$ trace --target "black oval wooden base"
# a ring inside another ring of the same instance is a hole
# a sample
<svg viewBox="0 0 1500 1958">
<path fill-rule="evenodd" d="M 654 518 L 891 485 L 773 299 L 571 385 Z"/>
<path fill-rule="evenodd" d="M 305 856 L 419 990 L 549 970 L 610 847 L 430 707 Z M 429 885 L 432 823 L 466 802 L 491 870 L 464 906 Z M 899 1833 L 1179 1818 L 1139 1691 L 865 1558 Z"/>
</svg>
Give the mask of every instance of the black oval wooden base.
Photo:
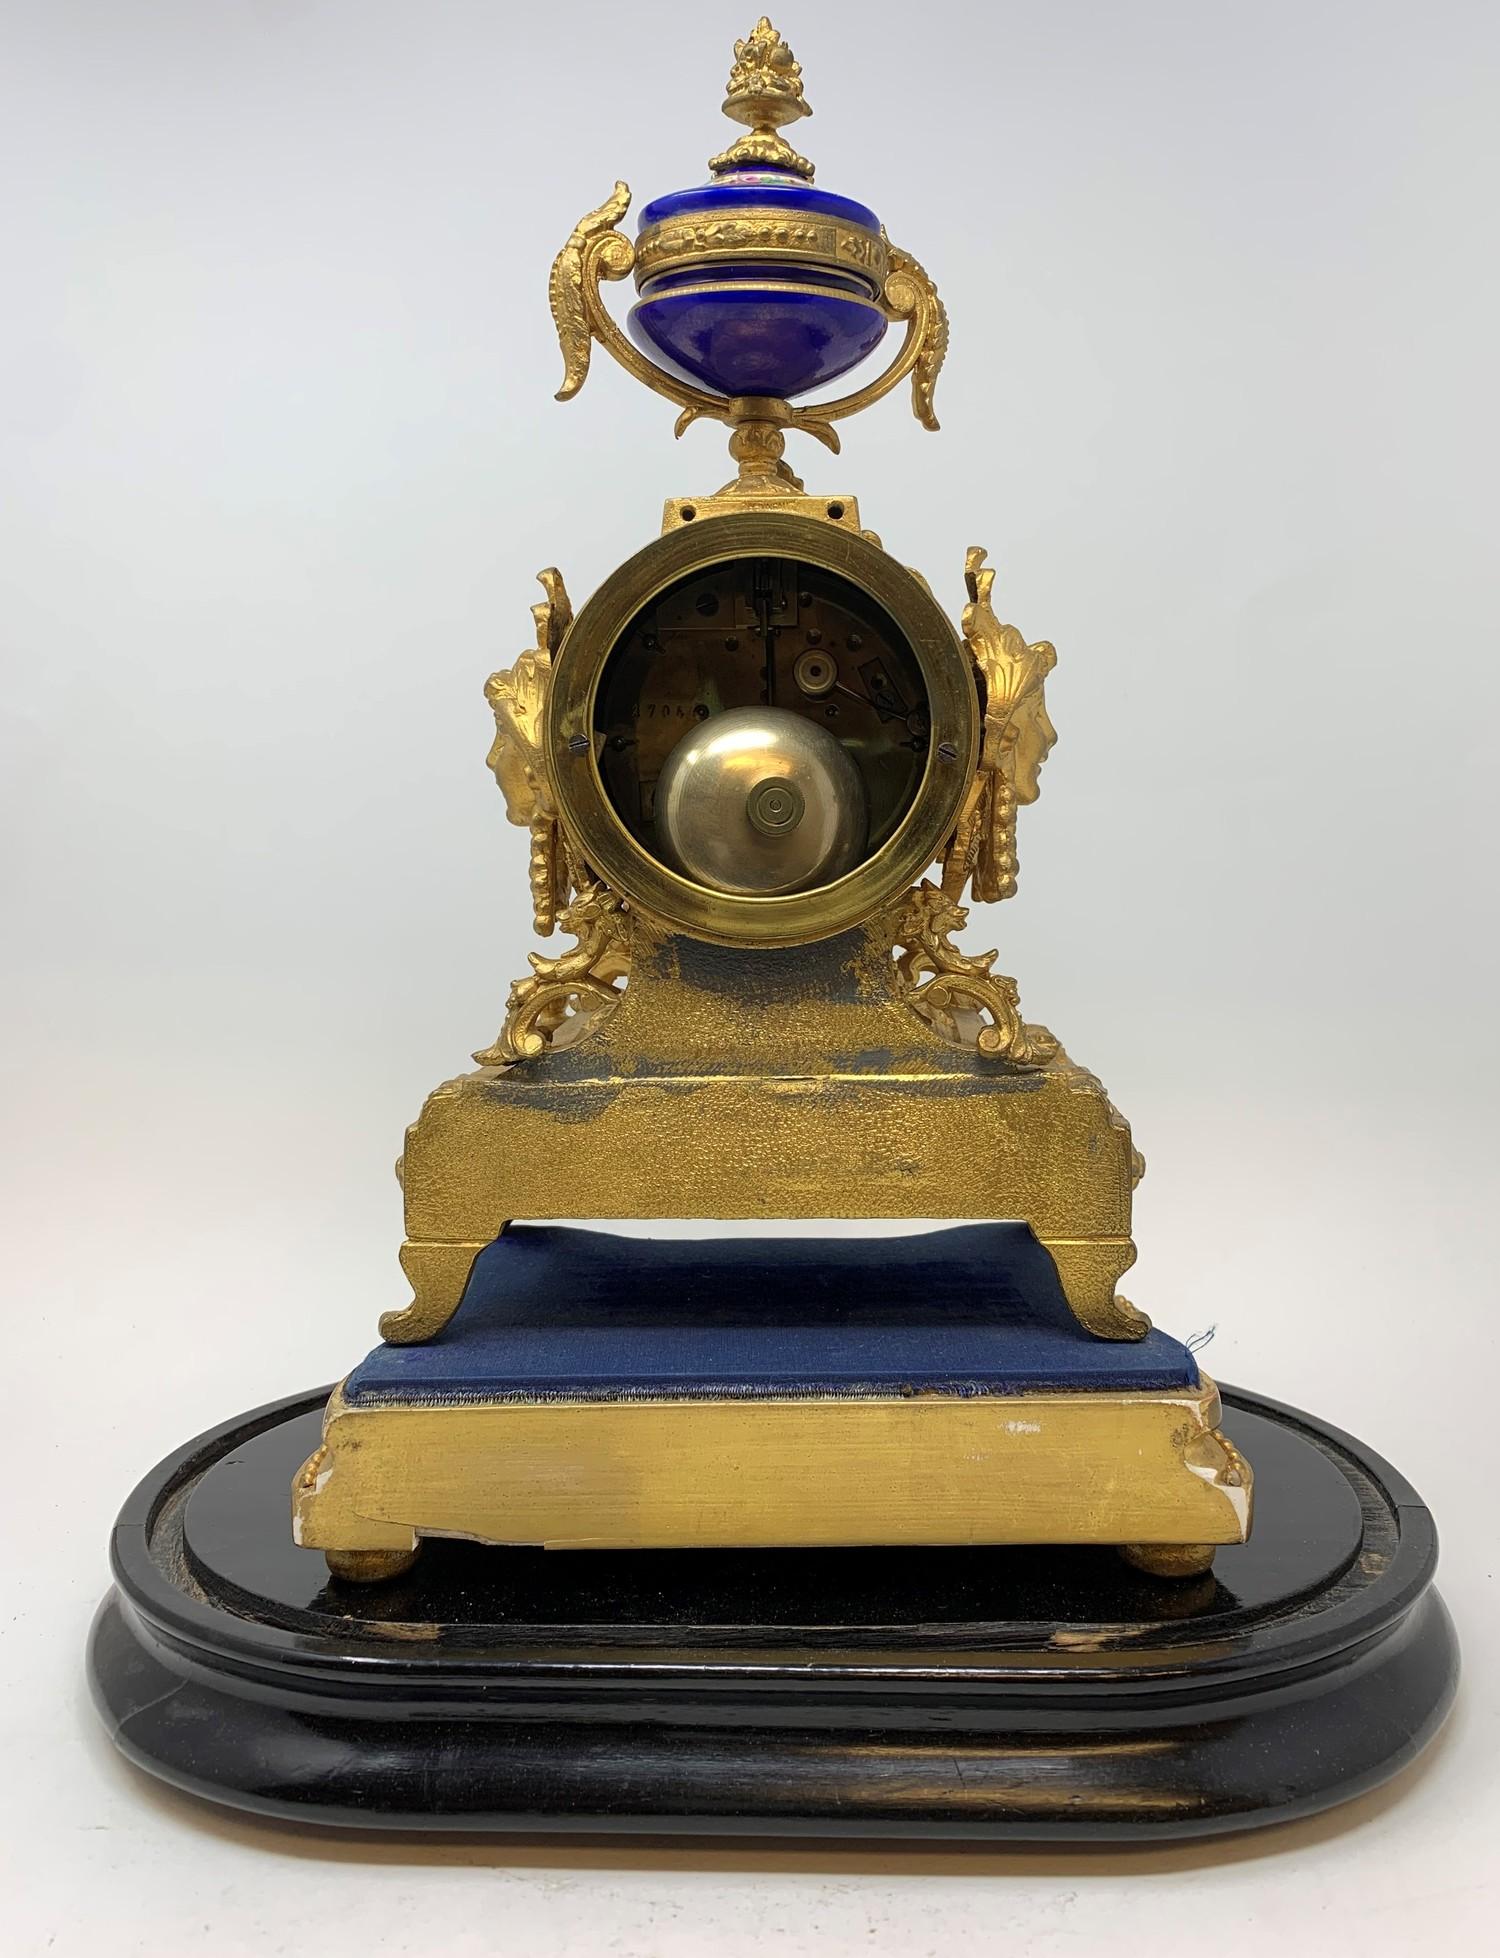
<svg viewBox="0 0 1500 1958">
<path fill-rule="evenodd" d="M 1226 1389 L 1226 1429 L 1256 1467 L 1254 1536 L 1198 1580 L 1151 1579 L 1106 1550 L 965 1549 L 748 1552 L 539 1552 L 430 1541 L 408 1575 L 380 1586 L 344 1586 L 289 1539 L 289 1492 L 295 1470 L 316 1443 L 324 1393 L 303 1395 L 238 1418 L 167 1459 L 130 1497 L 114 1533 L 115 1588 L 97 1616 L 88 1657 L 96 1704 L 127 1756 L 182 1789 L 248 1810 L 320 1824 L 431 1829 L 613 1830 L 1103 1840 L 1199 1836 L 1308 1814 L 1372 1788 L 1412 1758 L 1440 1726 L 1457 1681 L 1457 1642 L 1431 1580 L 1437 1548 L 1430 1514 L 1389 1467 L 1349 1438 L 1277 1404 Z"/>
</svg>

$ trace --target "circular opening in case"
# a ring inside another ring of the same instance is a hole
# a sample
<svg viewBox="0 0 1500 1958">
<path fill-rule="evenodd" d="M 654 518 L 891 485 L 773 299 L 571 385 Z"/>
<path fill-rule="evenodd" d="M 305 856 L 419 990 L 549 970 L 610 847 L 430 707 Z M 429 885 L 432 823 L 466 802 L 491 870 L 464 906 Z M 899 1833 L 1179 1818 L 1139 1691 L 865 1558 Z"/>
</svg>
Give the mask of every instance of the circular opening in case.
<svg viewBox="0 0 1500 1958">
<path fill-rule="evenodd" d="M 660 862 L 710 889 L 748 895 L 814 888 L 845 875 L 889 838 L 910 809 L 925 771 L 930 737 L 929 697 L 915 652 L 889 613 L 849 578 L 797 558 L 756 556 L 719 562 L 674 583 L 638 609 L 605 656 L 595 697 L 593 730 L 602 784 L 614 812 L 637 843 Z M 776 825 L 761 806 L 767 784 L 785 780 L 802 802 L 802 820 Z"/>
<path fill-rule="evenodd" d="M 545 742 L 559 812 L 592 870 L 642 912 L 694 935 L 727 944 L 790 944 L 829 936 L 864 920 L 933 862 L 950 832 L 978 749 L 978 703 L 969 661 L 950 624 L 920 581 L 855 532 L 790 514 L 745 511 L 676 528 L 621 567 L 579 613 L 555 659 Z"/>
</svg>

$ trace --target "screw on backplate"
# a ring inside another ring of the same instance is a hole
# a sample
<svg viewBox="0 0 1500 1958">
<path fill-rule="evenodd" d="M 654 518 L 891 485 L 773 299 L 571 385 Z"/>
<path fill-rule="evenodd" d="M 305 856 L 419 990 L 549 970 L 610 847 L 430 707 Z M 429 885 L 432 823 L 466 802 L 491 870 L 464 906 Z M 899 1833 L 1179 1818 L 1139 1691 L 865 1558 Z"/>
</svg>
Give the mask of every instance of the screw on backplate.
<svg viewBox="0 0 1500 1958">
<path fill-rule="evenodd" d="M 941 760 L 948 763 L 956 762 L 959 753 L 954 743 L 944 740 L 937 745 L 936 753 Z"/>
<path fill-rule="evenodd" d="M 576 756 L 585 755 L 589 750 L 590 744 L 587 736 L 581 733 L 577 733 L 570 737 L 568 744 L 570 752 Z"/>
<path fill-rule="evenodd" d="M 797 828 L 805 812 L 805 798 L 797 786 L 784 778 L 766 778 L 753 789 L 747 799 L 746 813 L 753 827 L 765 835 L 776 836 Z"/>
</svg>

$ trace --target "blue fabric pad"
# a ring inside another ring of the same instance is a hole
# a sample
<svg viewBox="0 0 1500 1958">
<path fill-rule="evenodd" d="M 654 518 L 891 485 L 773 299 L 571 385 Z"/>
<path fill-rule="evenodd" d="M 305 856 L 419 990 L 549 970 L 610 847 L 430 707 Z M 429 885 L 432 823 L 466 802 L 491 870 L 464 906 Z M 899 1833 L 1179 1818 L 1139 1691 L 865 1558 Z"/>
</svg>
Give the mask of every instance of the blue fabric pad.
<svg viewBox="0 0 1500 1958">
<path fill-rule="evenodd" d="M 749 1398 L 795 1395 L 852 1396 L 913 1392 L 971 1395 L 1066 1389 L 1156 1390 L 1197 1386 L 1197 1366 L 1184 1345 L 1155 1330 L 1136 1343 L 1098 1340 L 1076 1323 L 1066 1304 L 1053 1262 L 1025 1225 L 985 1223 L 912 1236 L 862 1239 L 639 1239 L 556 1226 L 514 1224 L 478 1257 L 458 1312 L 441 1333 L 424 1345 L 381 1345 L 349 1376 L 344 1392 L 351 1405 L 502 1399 Z"/>
</svg>

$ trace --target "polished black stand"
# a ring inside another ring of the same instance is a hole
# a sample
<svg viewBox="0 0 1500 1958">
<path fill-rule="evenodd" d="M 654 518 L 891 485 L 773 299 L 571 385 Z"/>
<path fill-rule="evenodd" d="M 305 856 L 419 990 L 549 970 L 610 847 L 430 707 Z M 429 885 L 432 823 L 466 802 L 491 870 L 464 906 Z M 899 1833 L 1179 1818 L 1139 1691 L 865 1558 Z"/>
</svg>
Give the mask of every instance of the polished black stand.
<svg viewBox="0 0 1500 1958">
<path fill-rule="evenodd" d="M 322 1392 L 245 1414 L 169 1457 L 130 1497 L 113 1537 L 116 1586 L 99 1611 L 88 1657 L 93 1694 L 115 1741 L 133 1761 L 185 1790 L 237 1807 L 315 1824 L 416 1829 L 603 1830 L 1104 1840 L 1202 1836 L 1312 1813 L 1374 1787 L 1414 1757 L 1442 1722 L 1457 1680 L 1457 1642 L 1431 1581 L 1437 1546 L 1430 1514 L 1392 1469 L 1349 1438 L 1276 1403 L 1225 1390 L 1226 1429 L 1256 1467 L 1256 1520 L 1251 1543 L 1220 1552 L 1212 1576 L 1170 1582 L 1135 1573 L 1109 1550 L 1000 1549 L 555 1553 L 430 1542 L 406 1578 L 371 1588 L 333 1583 L 320 1554 L 292 1547 L 288 1518 L 292 1476 L 318 1440 Z"/>
</svg>

